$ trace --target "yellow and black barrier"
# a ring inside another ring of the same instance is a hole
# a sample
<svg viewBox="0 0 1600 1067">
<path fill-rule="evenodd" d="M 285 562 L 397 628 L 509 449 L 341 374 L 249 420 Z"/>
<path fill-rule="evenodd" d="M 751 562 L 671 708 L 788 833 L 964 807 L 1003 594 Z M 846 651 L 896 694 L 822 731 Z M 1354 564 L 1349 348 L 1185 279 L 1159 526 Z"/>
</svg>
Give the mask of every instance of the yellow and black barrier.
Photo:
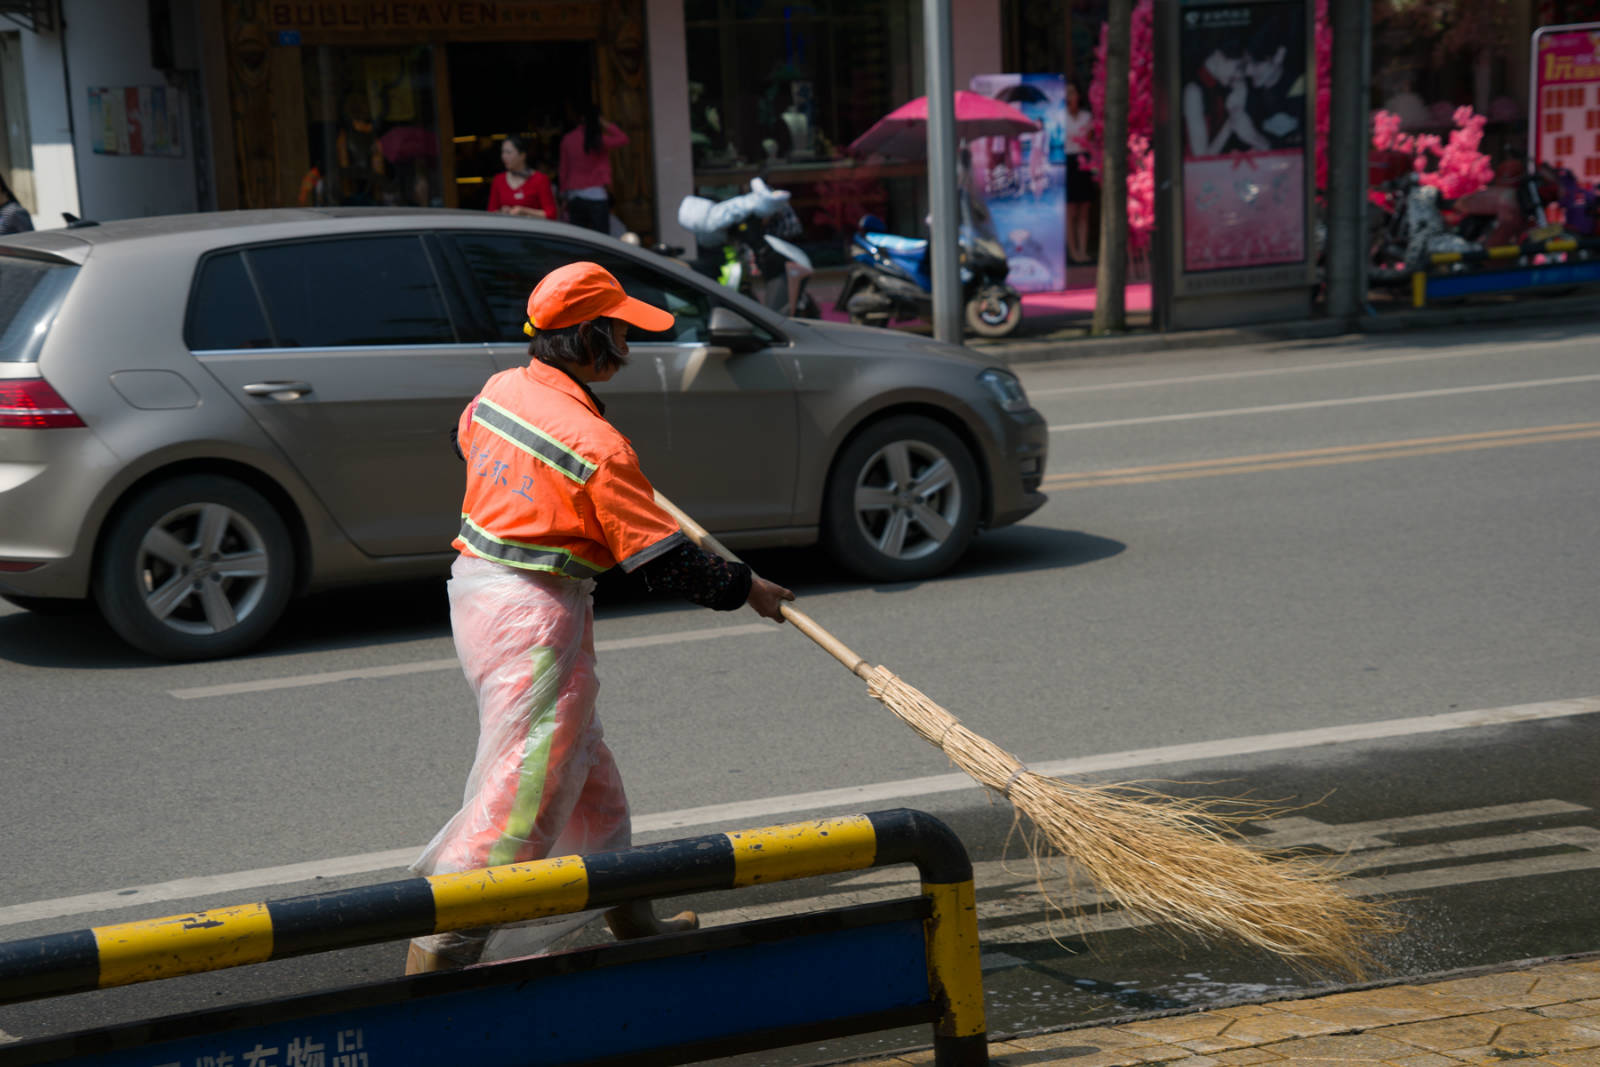
<svg viewBox="0 0 1600 1067">
<path fill-rule="evenodd" d="M 1413 308 L 1423 308 L 1432 299 L 1533 288 L 1581 284 L 1600 280 L 1600 260 L 1531 265 L 1513 269 L 1435 275 L 1423 269 L 1410 273 Z M 1574 252 L 1600 250 L 1600 237 L 1561 236 L 1513 245 L 1481 246 L 1458 252 L 1434 253 L 1429 257 L 1429 268 L 1450 268 L 1545 255 L 1567 255 Z"/>
<path fill-rule="evenodd" d="M 0 1065 L 68 1062 L 111 1067 L 204 1057 L 291 1041 L 356 1042 L 368 1063 L 460 1062 L 591 1063 L 678 1062 L 922 1022 L 933 1023 L 936 1065 L 955 1067 L 988 1063 L 972 866 L 957 836 L 939 820 L 918 811 L 895 810 L 689 838 L 580 857 L 571 856 L 108 926 L 0 944 L 0 1004 L 92 990 L 380 942 L 605 908 L 628 901 L 744 887 L 908 862 L 921 874 L 921 897 L 717 928 L 402 979 L 362 988 L 0 1046 Z"/>
</svg>

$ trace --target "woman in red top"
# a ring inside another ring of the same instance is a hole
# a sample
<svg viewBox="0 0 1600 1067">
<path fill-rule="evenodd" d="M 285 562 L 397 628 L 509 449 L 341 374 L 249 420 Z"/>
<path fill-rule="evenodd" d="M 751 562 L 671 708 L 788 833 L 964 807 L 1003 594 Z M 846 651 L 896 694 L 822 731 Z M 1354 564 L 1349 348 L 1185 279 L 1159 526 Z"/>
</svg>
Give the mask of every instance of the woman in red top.
<svg viewBox="0 0 1600 1067">
<path fill-rule="evenodd" d="M 491 186 L 488 211 L 526 217 L 554 219 L 558 217 L 556 204 L 551 183 L 546 175 L 530 168 L 527 156 L 527 145 L 521 137 L 510 134 L 502 143 L 501 156 L 506 170 L 495 178 Z"/>
</svg>

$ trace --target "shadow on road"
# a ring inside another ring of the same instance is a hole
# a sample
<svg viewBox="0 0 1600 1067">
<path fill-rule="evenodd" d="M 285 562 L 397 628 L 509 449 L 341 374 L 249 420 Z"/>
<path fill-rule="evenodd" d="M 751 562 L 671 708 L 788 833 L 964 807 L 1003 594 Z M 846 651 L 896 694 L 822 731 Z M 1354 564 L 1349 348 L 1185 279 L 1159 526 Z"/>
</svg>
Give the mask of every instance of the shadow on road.
<svg viewBox="0 0 1600 1067">
<path fill-rule="evenodd" d="M 249 660 L 450 638 L 449 609 L 443 577 L 323 592 L 292 602 L 281 622 L 261 645 L 235 660 Z M 23 612 L 0 616 L 0 660 L 47 669 L 125 670 L 169 665 L 126 646 L 89 606 L 80 612 L 56 617 Z M 1122 543 L 1085 533 L 1022 525 L 985 533 L 947 574 L 928 581 L 937 582 L 1076 566 L 1116 556 L 1126 548 Z M 801 599 L 863 587 L 842 570 L 820 547 L 751 551 L 744 558 L 762 575 L 793 590 Z M 651 594 L 639 579 L 616 572 L 603 577 L 596 587 L 596 613 L 602 618 L 621 618 L 682 611 L 683 600 Z M 911 582 L 874 585 L 877 590 L 908 591 L 929 583 Z"/>
</svg>

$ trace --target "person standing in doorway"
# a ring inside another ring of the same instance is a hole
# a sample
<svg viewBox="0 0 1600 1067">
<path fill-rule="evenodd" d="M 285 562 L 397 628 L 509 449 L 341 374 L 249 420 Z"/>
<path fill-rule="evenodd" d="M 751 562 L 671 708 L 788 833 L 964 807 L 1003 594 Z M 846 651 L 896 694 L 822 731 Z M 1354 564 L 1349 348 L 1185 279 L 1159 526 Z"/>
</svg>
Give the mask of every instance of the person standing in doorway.
<svg viewBox="0 0 1600 1067">
<path fill-rule="evenodd" d="M 501 156 L 505 170 L 495 177 L 491 186 L 488 207 L 489 211 L 524 217 L 557 219 L 558 211 L 549 177 L 529 165 L 528 144 L 521 136 L 509 135 L 502 141 Z"/>
<path fill-rule="evenodd" d="M 603 233 L 609 233 L 611 168 L 609 152 L 613 149 L 628 144 L 629 138 L 620 128 L 601 117 L 593 103 L 586 108 L 582 121 L 560 141 L 558 180 L 565 201 L 568 222 Z"/>
<path fill-rule="evenodd" d="M 1068 257 L 1073 264 L 1089 263 L 1089 226 L 1091 207 L 1096 194 L 1096 185 L 1087 165 L 1088 155 L 1088 138 L 1092 121 L 1091 111 L 1083 103 L 1081 92 L 1075 83 L 1069 82 L 1065 90 L 1066 117 L 1064 134 L 1067 171 Z"/>
</svg>

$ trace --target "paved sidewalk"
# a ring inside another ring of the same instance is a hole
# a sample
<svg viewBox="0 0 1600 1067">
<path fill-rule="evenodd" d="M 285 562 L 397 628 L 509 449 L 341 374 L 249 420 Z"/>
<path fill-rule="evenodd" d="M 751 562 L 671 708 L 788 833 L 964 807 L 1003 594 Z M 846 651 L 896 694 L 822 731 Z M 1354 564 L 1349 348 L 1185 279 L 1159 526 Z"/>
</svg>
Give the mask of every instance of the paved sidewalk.
<svg viewBox="0 0 1600 1067">
<path fill-rule="evenodd" d="M 1470 326 L 1522 326 L 1533 336 L 1549 325 L 1591 321 L 1600 306 L 1600 287 L 1567 296 L 1533 293 L 1468 303 L 1446 304 L 1423 309 L 1395 308 L 1373 316 L 1363 316 L 1347 329 L 1325 317 L 1263 325 L 1156 333 L 1143 324 L 1122 335 L 1088 337 L 1085 327 L 1065 328 L 997 342 L 967 337 L 967 345 L 974 350 L 1012 364 L 1100 356 L 1172 352 L 1345 337 Z"/>
<path fill-rule="evenodd" d="M 1390 1067 L 1454 1067 L 1461 1064 L 1539 1064 L 1554 1067 L 1600 1067 L 1600 953 L 1412 984 L 1398 984 L 1315 997 L 1167 1015 L 992 1041 L 991 1062 L 997 1067 L 1115 1067 L 1143 1064 L 1191 1067 L 1270 1064 L 1339 1065 L 1369 1064 Z M 857 1067 L 897 1067 L 934 1062 L 931 1049 L 854 1062 Z"/>
</svg>

